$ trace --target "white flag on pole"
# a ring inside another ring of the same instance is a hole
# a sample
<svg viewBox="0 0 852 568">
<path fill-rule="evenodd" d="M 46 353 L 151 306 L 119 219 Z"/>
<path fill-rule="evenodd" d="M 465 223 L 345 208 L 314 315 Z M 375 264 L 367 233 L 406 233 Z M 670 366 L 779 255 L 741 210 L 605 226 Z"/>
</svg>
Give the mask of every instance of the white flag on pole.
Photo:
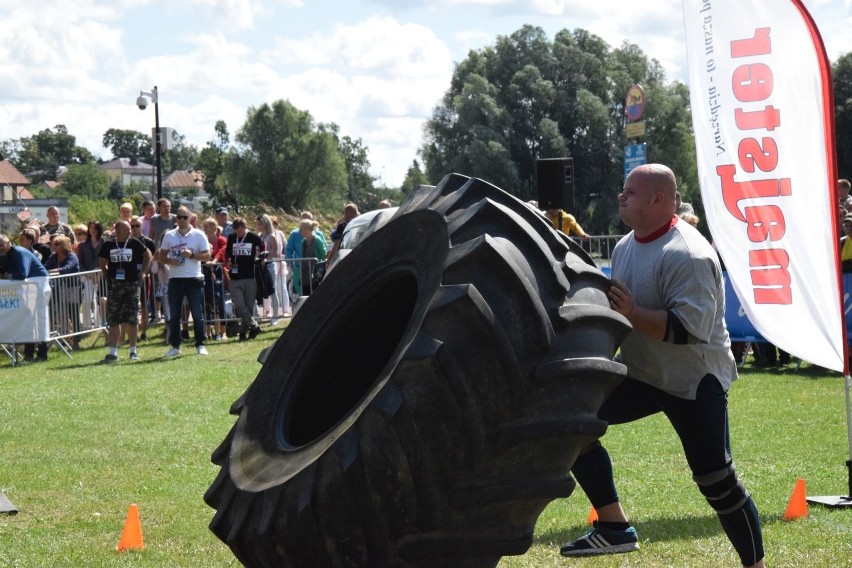
<svg viewBox="0 0 852 568">
<path fill-rule="evenodd" d="M 800 0 L 684 0 L 683 7 L 688 51 L 691 103 L 702 198 L 711 233 L 728 271 L 728 275 L 749 319 L 766 339 L 799 358 L 830 369 L 844 372 L 846 335 L 841 300 L 842 288 L 838 264 L 838 216 L 830 67 L 816 27 Z"/>
</svg>

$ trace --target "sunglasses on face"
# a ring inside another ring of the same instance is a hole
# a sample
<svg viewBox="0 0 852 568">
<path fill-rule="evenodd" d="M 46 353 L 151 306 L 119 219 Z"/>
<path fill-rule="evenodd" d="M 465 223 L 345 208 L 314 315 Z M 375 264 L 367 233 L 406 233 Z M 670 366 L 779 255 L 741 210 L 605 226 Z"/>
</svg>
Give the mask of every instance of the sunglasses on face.
<svg viewBox="0 0 852 568">
<path fill-rule="evenodd" d="M 139 228 L 142 226 L 139 224 L 133 224 L 132 223 L 131 228 Z"/>
<path fill-rule="evenodd" d="M 187 215 L 177 215 L 176 218 L 179 219 L 187 219 L 190 217 Z"/>
</svg>

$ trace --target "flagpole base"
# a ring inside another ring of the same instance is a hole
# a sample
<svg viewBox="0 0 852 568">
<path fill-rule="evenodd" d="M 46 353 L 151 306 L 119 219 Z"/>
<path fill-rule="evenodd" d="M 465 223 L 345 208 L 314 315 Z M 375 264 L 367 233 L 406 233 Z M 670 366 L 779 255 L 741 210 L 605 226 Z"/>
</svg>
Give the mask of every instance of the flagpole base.
<svg viewBox="0 0 852 568">
<path fill-rule="evenodd" d="M 846 462 L 849 475 L 849 495 L 845 496 L 824 496 L 806 497 L 806 501 L 810 503 L 818 504 L 832 508 L 839 508 L 852 507 L 852 459 Z"/>
<path fill-rule="evenodd" d="M 6 497 L 4 493 L 0 492 L 0 514 L 13 515 L 17 514 L 18 510 Z"/>
<path fill-rule="evenodd" d="M 841 508 L 852 507 L 852 497 L 848 496 L 809 496 L 805 499 L 808 503 L 822 505 L 831 508 Z"/>
</svg>

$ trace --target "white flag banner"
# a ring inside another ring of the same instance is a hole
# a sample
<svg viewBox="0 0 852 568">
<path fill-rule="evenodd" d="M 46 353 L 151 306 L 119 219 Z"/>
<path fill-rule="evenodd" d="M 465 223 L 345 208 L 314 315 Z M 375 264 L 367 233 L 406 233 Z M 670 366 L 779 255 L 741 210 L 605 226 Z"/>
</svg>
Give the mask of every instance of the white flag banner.
<svg viewBox="0 0 852 568">
<path fill-rule="evenodd" d="M 767 340 L 803 360 L 838 371 L 845 371 L 845 333 L 841 297 L 842 289 L 838 265 L 838 230 L 831 79 L 829 64 L 816 27 L 800 0 L 682 0 L 688 51 L 691 102 L 702 200 L 713 239 L 723 259 L 734 288 L 749 319 Z"/>
</svg>

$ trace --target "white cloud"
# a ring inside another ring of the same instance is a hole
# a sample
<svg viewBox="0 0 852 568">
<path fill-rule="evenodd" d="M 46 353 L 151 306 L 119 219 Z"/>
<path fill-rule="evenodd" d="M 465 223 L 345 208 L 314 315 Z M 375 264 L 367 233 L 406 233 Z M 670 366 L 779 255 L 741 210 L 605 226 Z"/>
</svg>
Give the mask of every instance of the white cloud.
<svg viewBox="0 0 852 568">
<path fill-rule="evenodd" d="M 263 3 L 252 0 L 185 0 L 187 5 L 231 30 L 244 30 L 253 29 L 255 22 L 255 16 L 263 12 Z"/>
<path fill-rule="evenodd" d="M 262 53 L 265 60 L 287 66 L 292 65 L 307 66 L 324 65 L 350 72 L 368 72 L 397 77 L 416 77 L 434 73 L 436 67 L 445 69 L 450 56 L 446 45 L 427 27 L 417 24 L 403 24 L 393 18 L 376 16 L 353 25 L 336 24 L 329 33 L 313 33 L 301 39 L 276 38 L 273 48 Z"/>
<path fill-rule="evenodd" d="M 229 40 L 221 35 L 198 34 L 186 38 L 186 43 L 193 47 L 190 51 L 146 58 L 136 64 L 132 79 L 144 85 L 157 83 L 166 90 L 172 90 L 172 95 L 179 94 L 196 97 L 218 91 L 229 91 L 235 93 L 244 93 L 248 90 L 262 89 L 276 79 L 276 73 L 264 64 L 255 62 L 256 56 L 252 49 L 242 43 Z"/>
<path fill-rule="evenodd" d="M 383 175 L 386 183 L 400 184 L 420 142 L 422 124 L 445 91 L 452 73 L 452 59 L 449 49 L 429 28 L 421 25 L 402 23 L 391 17 L 372 17 L 355 24 L 334 26 L 327 34 L 314 33 L 300 39 L 281 38 L 275 42 L 275 47 L 263 53 L 263 59 L 270 67 L 279 71 L 280 77 L 267 94 L 267 100 L 285 98 L 299 108 L 308 109 L 318 122 L 336 122 L 344 134 L 363 139 L 369 147 L 375 175 Z M 377 164 L 385 164 L 384 175 Z M 288 73 L 293 68 L 302 70 Z"/>
<path fill-rule="evenodd" d="M 123 61 L 121 47 L 122 33 L 107 22 L 94 19 L 62 17 L 64 10 L 41 4 L 34 10 L 13 9 L 0 20 L 0 62 L 0 97 L 45 99 L 70 97 L 87 98 L 111 90 L 112 77 L 109 70 L 119 67 Z"/>
</svg>

